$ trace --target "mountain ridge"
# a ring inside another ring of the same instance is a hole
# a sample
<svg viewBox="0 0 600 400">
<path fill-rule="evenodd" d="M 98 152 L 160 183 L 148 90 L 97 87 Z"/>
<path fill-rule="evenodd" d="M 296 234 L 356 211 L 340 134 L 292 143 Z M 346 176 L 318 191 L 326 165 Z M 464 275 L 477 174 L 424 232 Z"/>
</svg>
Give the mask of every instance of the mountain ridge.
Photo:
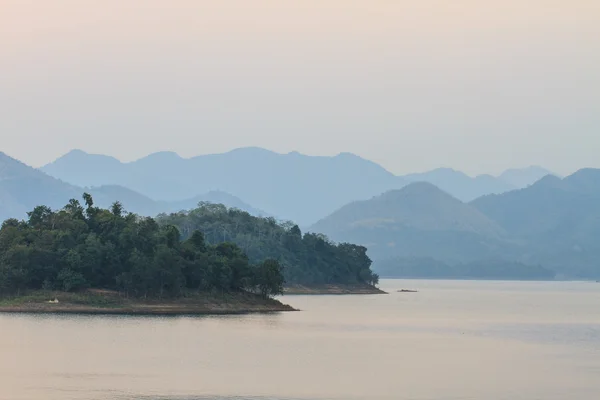
<svg viewBox="0 0 600 400">
<path fill-rule="evenodd" d="M 424 257 L 435 253 L 444 258 L 453 262 L 466 262 L 487 254 L 486 249 L 496 247 L 504 240 L 505 232 L 501 227 L 470 205 L 462 202 L 432 184 L 424 182 L 416 182 L 398 190 L 393 190 L 367 200 L 350 203 L 310 227 L 310 231 L 324 233 L 334 241 L 359 243 L 369 248 L 369 254 L 375 261 L 393 256 Z"/>
<path fill-rule="evenodd" d="M 488 276 L 518 275 L 515 268 L 522 264 L 528 271 L 524 279 L 548 277 L 548 270 L 560 276 L 586 279 L 600 277 L 600 240 L 600 169 L 584 168 L 564 178 L 548 175 L 528 187 L 499 194 L 490 194 L 464 204 L 431 184 L 413 183 L 403 189 L 390 191 L 369 200 L 350 203 L 312 226 L 310 230 L 322 232 L 336 241 L 349 241 L 367 246 L 377 268 L 378 263 L 388 272 L 397 264 L 400 272 L 417 274 L 420 266 L 439 277 L 452 273 L 457 276 L 468 276 L 478 264 L 488 269 Z"/>
<path fill-rule="evenodd" d="M 229 207 L 239 208 L 256 215 L 268 216 L 267 213 L 248 205 L 238 198 L 223 192 L 209 192 L 176 202 L 159 202 L 130 189 L 117 185 L 106 185 L 91 187 L 81 187 L 64 182 L 0 152 L 0 222 L 10 218 L 25 218 L 27 212 L 31 211 L 35 206 L 46 205 L 54 209 L 61 208 L 72 198 L 80 199 L 84 192 L 88 192 L 93 196 L 96 203 L 102 207 L 107 207 L 116 201 L 121 202 L 127 210 L 145 216 L 154 216 L 163 212 L 175 212 L 184 209 L 195 208 L 200 201 L 214 202 L 218 201 Z"/>
<path fill-rule="evenodd" d="M 214 190 L 227 192 L 279 218 L 293 220 L 303 226 L 308 226 L 325 217 L 335 210 L 354 200 L 365 200 L 393 189 L 399 189 L 412 182 L 423 181 L 433 183 L 463 201 L 470 201 L 485 194 L 505 192 L 514 188 L 500 179 L 489 175 L 482 175 L 473 178 L 461 172 L 446 168 L 420 173 L 405 175 L 396 175 L 375 162 L 349 152 L 341 152 L 334 156 L 319 156 L 307 155 L 294 151 L 287 153 L 279 153 L 259 147 L 243 147 L 224 152 L 183 158 L 173 151 L 157 152 L 130 162 L 121 162 L 111 157 L 101 158 L 93 154 L 87 162 L 81 150 L 74 151 L 78 162 L 73 164 L 73 151 L 42 167 L 42 171 L 78 186 L 120 185 L 136 191 L 158 201 L 179 201 Z"/>
</svg>

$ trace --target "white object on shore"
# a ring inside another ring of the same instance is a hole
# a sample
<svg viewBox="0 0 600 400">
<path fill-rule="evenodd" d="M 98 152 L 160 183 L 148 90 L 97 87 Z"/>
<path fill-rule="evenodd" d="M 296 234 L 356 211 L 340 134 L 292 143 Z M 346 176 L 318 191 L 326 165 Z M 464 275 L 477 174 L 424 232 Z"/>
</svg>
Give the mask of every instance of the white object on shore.
<svg viewBox="0 0 600 400">
<path fill-rule="evenodd" d="M 56 299 L 48 301 L 48 303 L 50 303 L 54 304 L 59 303 L 59 300 L 55 298 Z"/>
</svg>

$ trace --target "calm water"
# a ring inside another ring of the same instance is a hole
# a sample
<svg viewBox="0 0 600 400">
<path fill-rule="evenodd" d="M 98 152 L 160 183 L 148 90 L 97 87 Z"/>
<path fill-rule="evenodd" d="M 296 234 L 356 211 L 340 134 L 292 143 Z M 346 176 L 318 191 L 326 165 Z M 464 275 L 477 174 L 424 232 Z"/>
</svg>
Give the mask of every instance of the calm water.
<svg viewBox="0 0 600 400">
<path fill-rule="evenodd" d="M 381 286 L 391 294 L 370 296 L 286 296 L 282 300 L 305 311 L 272 315 L 170 318 L 0 315 L 0 400 L 38 399 L 378 399 L 445 400 L 600 399 L 600 284 L 579 282 L 555 283 L 428 281 L 385 280 Z M 419 293 L 396 293 L 401 288 L 419 289 Z"/>
</svg>

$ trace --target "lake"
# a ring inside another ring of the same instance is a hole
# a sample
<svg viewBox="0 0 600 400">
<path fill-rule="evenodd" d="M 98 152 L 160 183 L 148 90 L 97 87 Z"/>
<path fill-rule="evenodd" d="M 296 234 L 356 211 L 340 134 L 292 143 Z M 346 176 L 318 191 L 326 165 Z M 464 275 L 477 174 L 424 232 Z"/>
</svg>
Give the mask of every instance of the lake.
<svg viewBox="0 0 600 400">
<path fill-rule="evenodd" d="M 0 315 L 0 400 L 41 399 L 268 399 L 445 400 L 600 399 L 600 282 L 524 282 L 383 280 L 381 286 L 389 295 L 351 296 L 284 296 L 283 301 L 304 311 L 267 315 L 187 317 L 62 316 Z M 419 293 L 397 293 L 398 289 L 417 289 Z"/>
</svg>

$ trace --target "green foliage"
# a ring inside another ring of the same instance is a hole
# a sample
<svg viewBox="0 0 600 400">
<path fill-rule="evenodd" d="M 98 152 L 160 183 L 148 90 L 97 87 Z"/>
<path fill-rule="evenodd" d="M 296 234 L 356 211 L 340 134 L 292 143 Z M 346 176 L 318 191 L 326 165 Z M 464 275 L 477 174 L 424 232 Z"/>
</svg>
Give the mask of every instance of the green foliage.
<svg viewBox="0 0 600 400">
<path fill-rule="evenodd" d="M 281 293 L 284 280 L 281 265 L 275 261 L 253 265 L 244 251 L 236 244 L 224 241 L 215 244 L 207 243 L 202 232 L 191 229 L 185 231 L 183 243 L 180 231 L 177 227 L 164 223 L 158 224 L 153 218 L 142 218 L 126 212 L 118 201 L 108 210 L 95 207 L 92 197 L 87 193 L 83 196 L 85 208 L 76 200 L 71 200 L 62 210 L 54 211 L 45 206 L 39 206 L 29 213 L 28 221 L 6 220 L 0 229 L 0 295 L 13 295 L 32 290 L 58 290 L 69 292 L 91 287 L 119 291 L 126 296 L 153 297 L 177 297 L 200 291 L 237 292 L 258 292 L 266 297 Z M 227 213 L 223 206 L 210 205 L 210 209 Z"/>
<path fill-rule="evenodd" d="M 261 294 L 264 298 L 268 298 L 269 296 L 283 294 L 283 282 L 282 268 L 278 261 L 270 259 L 259 264 L 255 277 L 256 281 L 255 284 Z"/>
<path fill-rule="evenodd" d="M 65 268 L 60 271 L 57 276 L 56 281 L 61 284 L 60 286 L 63 291 L 67 292 L 79 289 L 85 288 L 88 284 L 87 280 L 84 277 L 81 272 L 76 272 L 68 268 Z M 42 285 L 42 289 L 47 288 L 49 285 L 47 279 Z"/>
<path fill-rule="evenodd" d="M 158 215 L 157 220 L 161 226 L 177 226 L 184 240 L 188 242 L 205 241 L 219 249 L 221 243 L 227 242 L 232 243 L 248 257 L 249 261 L 262 267 L 267 260 L 277 261 L 283 270 L 285 281 L 294 284 L 350 284 L 363 283 L 376 284 L 379 277 L 370 270 L 371 261 L 367 255 L 365 247 L 346 243 L 336 245 L 323 235 L 311 233 L 302 234 L 298 226 L 290 222 L 279 223 L 273 218 L 265 218 L 255 217 L 244 211 L 213 204 L 200 203 L 198 208 L 190 211 Z M 227 266 L 220 266 L 220 270 L 212 273 L 227 274 Z M 239 282 L 239 277 L 234 273 L 231 279 Z M 230 253 L 230 257 L 238 257 Z"/>
</svg>

